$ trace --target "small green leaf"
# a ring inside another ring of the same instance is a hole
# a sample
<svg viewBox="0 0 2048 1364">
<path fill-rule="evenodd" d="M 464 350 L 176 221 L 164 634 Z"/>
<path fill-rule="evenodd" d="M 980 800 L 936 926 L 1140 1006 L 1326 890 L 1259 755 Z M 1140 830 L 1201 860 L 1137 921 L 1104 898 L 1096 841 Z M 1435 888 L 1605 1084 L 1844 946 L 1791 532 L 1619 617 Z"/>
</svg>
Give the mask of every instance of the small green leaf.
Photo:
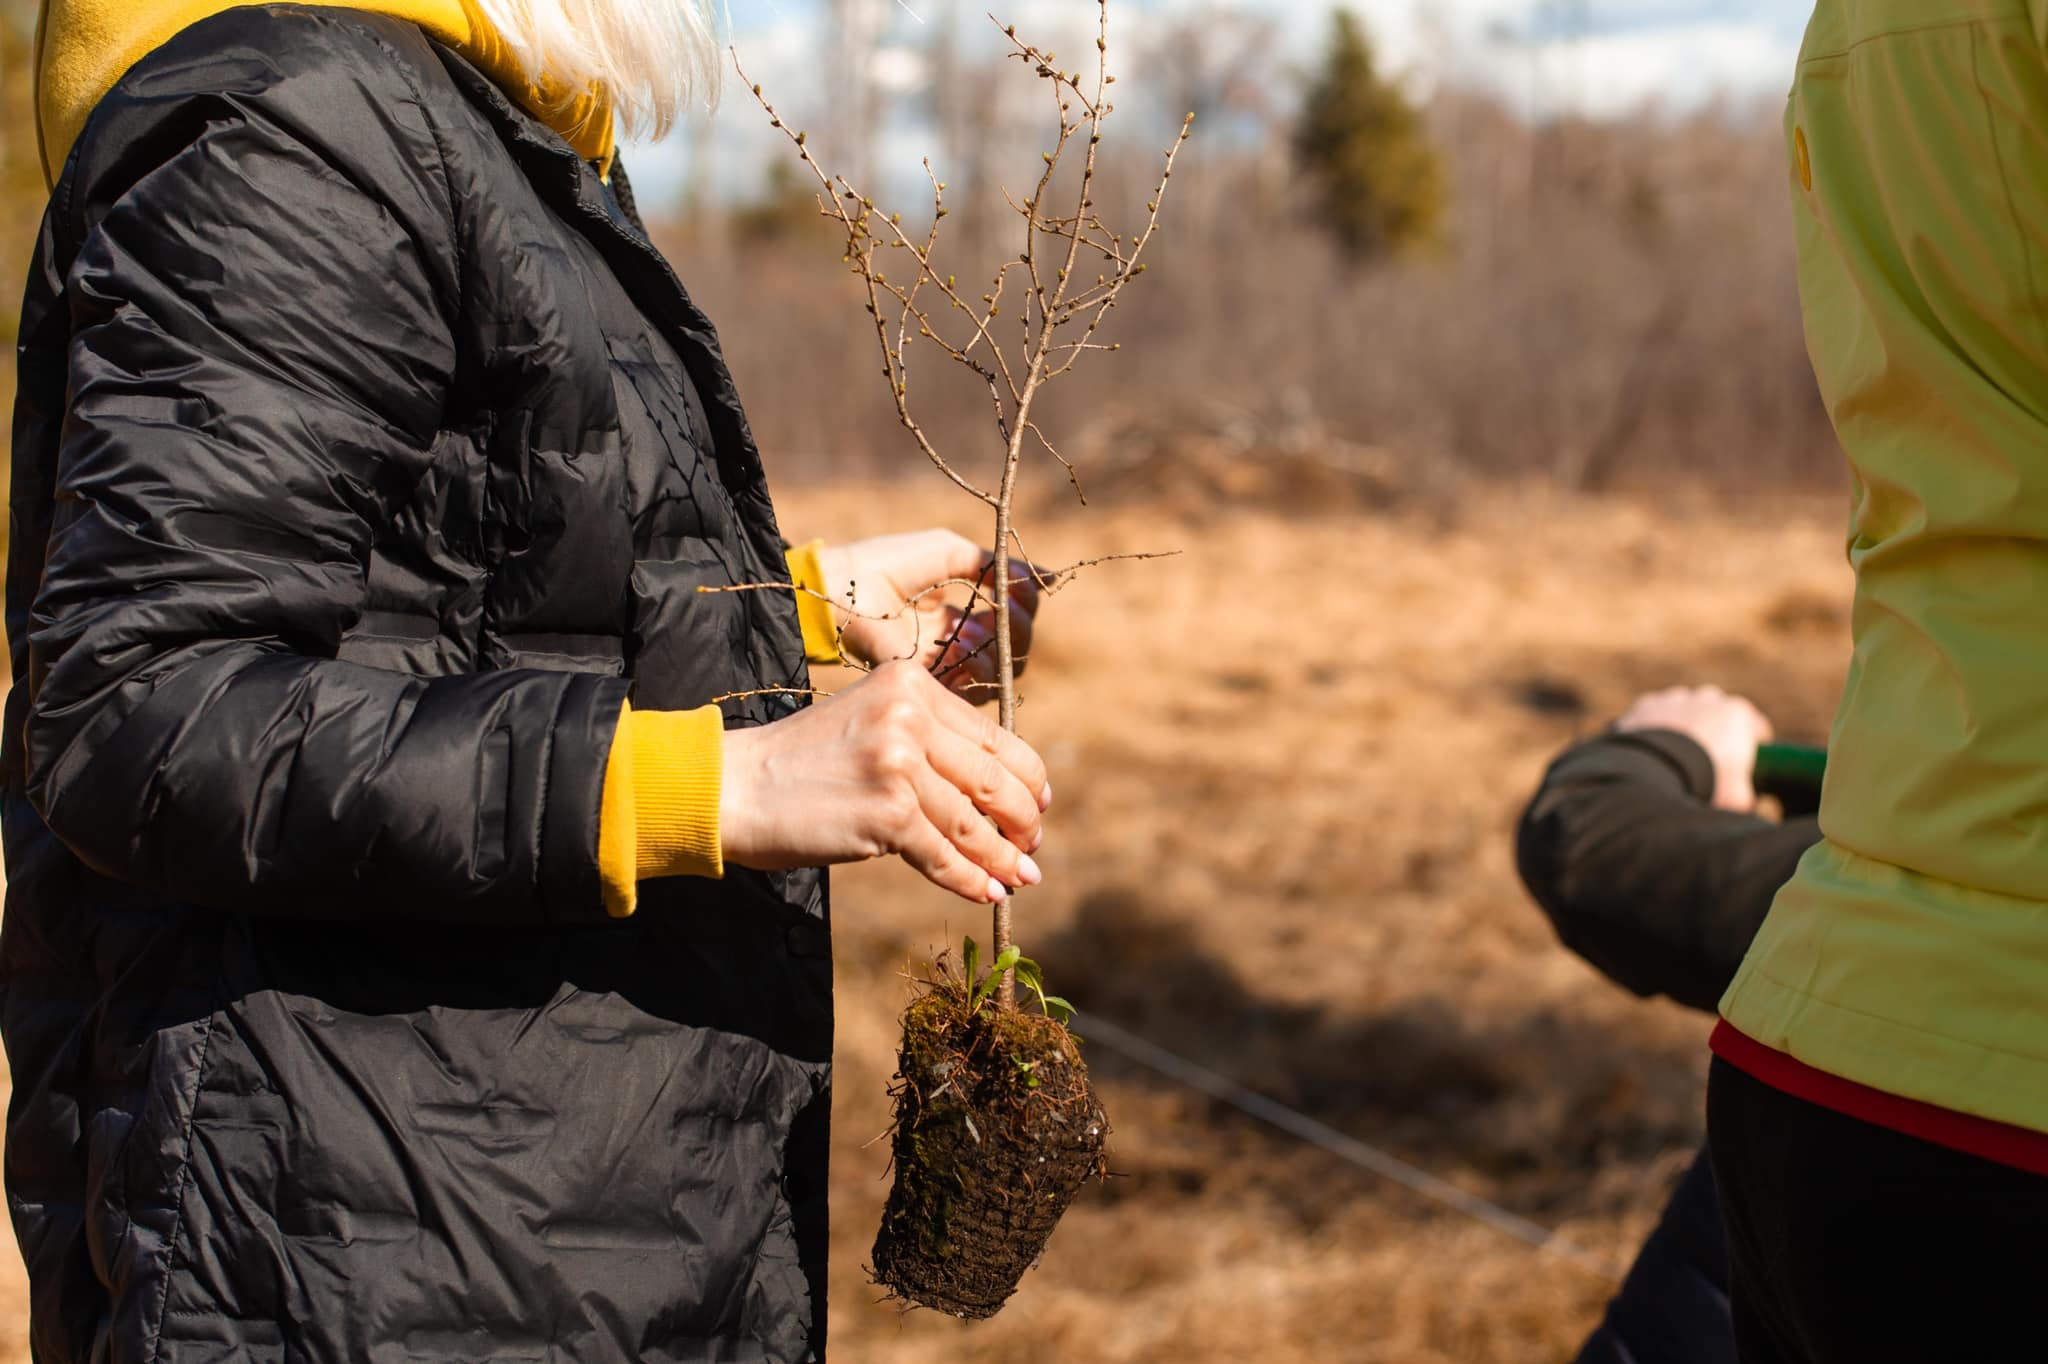
<svg viewBox="0 0 2048 1364">
<path fill-rule="evenodd" d="M 1041 994 L 1040 999 L 1042 1005 L 1049 1014 L 1057 1010 L 1062 1024 L 1070 1019 L 1078 1012 L 1070 1003 L 1061 997 Z"/>
<path fill-rule="evenodd" d="M 994 994 L 1004 974 L 1011 969 L 1021 957 L 1021 951 L 1013 945 L 1004 949 L 993 962 L 986 979 L 975 985 L 970 977 L 971 990 L 969 1006 L 971 1012 L 975 1011 Z"/>
<path fill-rule="evenodd" d="M 965 978 L 970 989 L 974 986 L 978 971 L 980 956 L 979 948 L 974 939 L 965 937 L 964 956 Z"/>
</svg>

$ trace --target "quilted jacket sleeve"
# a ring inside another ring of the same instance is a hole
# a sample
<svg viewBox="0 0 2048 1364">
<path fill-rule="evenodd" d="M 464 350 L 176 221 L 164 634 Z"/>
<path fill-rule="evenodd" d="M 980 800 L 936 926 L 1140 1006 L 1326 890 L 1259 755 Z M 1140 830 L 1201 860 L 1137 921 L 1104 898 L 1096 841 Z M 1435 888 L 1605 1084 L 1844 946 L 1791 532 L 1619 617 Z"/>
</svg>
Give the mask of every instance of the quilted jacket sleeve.
<svg viewBox="0 0 2048 1364">
<path fill-rule="evenodd" d="M 58 200 L 74 214 L 76 253 L 65 275 L 72 333 L 55 524 L 31 621 L 28 792 L 50 828 L 93 868 L 203 905 L 240 910 L 534 920 L 602 918 L 596 851 L 603 772 L 627 687 L 615 677 L 508 670 L 428 680 L 337 660 L 340 638 L 363 614 L 369 549 L 440 438 L 457 366 L 462 284 L 458 232 L 436 134 L 400 63 L 359 29 L 327 25 L 285 50 L 155 57 L 146 90 L 116 93 L 86 132 Z"/>
<path fill-rule="evenodd" d="M 1525 885 L 1554 924 L 1561 941 L 1614 981 L 1644 997 L 1662 993 L 1690 1007 L 1710 1012 L 1733 977 L 1777 893 L 1820 833 L 1811 816 L 1777 823 L 1712 807 L 1713 767 L 1706 752 L 1684 735 L 1663 731 L 1602 734 L 1567 751 L 1552 765 L 1522 818 L 1517 837 L 1517 864 Z"/>
</svg>

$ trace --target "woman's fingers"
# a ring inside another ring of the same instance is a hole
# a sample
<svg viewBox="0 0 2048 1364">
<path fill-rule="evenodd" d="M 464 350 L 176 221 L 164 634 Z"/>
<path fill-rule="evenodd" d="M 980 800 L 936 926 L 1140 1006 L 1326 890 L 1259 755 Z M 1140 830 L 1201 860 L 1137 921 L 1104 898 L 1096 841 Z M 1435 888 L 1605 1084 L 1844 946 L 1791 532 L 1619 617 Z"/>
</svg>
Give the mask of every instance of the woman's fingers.
<svg viewBox="0 0 2048 1364">
<path fill-rule="evenodd" d="M 1037 798 L 1042 787 L 1028 785 L 997 754 L 950 729 L 936 726 L 927 747 L 928 758 L 937 775 L 972 803 L 981 816 L 994 819 L 1003 839 L 1026 852 L 1035 851 L 1043 839 L 1042 814 Z M 1000 874 L 1003 868 L 990 866 Z"/>
<path fill-rule="evenodd" d="M 986 575 L 993 556 L 987 549 L 964 536 L 952 531 L 938 530 L 925 533 L 924 546 L 927 552 L 917 567 L 931 583 L 949 580 L 976 580 Z"/>
<path fill-rule="evenodd" d="M 994 644 L 992 624 L 986 616 L 967 618 L 956 608 L 948 607 L 948 621 L 940 639 L 950 641 L 935 670 L 935 676 L 950 689 L 977 703 L 991 699 L 997 678 L 997 654 Z"/>
<path fill-rule="evenodd" d="M 1049 803 L 1045 793 L 1049 790 L 1047 768 L 1038 753 L 1015 735 L 1001 728 L 994 718 L 953 694 L 933 699 L 931 713 L 934 720 L 983 751 L 994 756 L 1035 796 L 1042 810 Z"/>
<path fill-rule="evenodd" d="M 1013 623 L 1013 635 L 1020 619 L 1027 624 L 1039 608 L 1042 594 L 1041 578 L 1035 566 L 1021 559 L 1013 558 L 1009 565 L 1010 580 L 1007 594 Z M 984 562 L 977 579 L 986 589 L 992 585 L 993 556 L 984 551 Z M 993 604 L 991 600 L 987 609 L 976 613 L 983 618 L 993 619 Z M 978 599 L 971 605 L 981 604 Z"/>
<path fill-rule="evenodd" d="M 1005 882 L 977 860 L 967 855 L 927 814 L 920 814 L 900 836 L 899 856 L 916 871 L 940 887 L 976 903 L 992 903 L 1009 894 Z M 986 821 L 976 820 L 992 842 L 1002 844 Z M 934 774 L 930 781 L 934 787 L 944 787 Z M 967 802 L 956 791 L 953 796 L 964 806 Z"/>
<path fill-rule="evenodd" d="M 1750 716 L 1756 732 L 1758 744 L 1770 743 L 1775 737 L 1774 727 L 1766 715 L 1752 703 L 1745 700 L 1744 704 L 1748 706 Z"/>
<path fill-rule="evenodd" d="M 981 703 L 991 699 L 998 681 L 999 657 L 995 642 L 995 625 L 992 611 L 984 611 L 963 619 L 959 608 L 947 607 L 944 626 L 938 636 L 941 641 L 950 641 L 933 669 L 939 680 L 971 700 Z M 1027 667 L 1033 636 L 1033 616 L 1013 605 L 1011 613 L 1012 649 L 1015 675 L 1022 676 Z"/>
<path fill-rule="evenodd" d="M 1042 878 L 1035 862 L 1016 845 L 1001 834 L 973 800 L 949 779 L 933 768 L 917 780 L 917 795 L 926 822 L 935 828 L 957 854 L 1005 887 L 1018 887 L 1038 883 Z"/>
<path fill-rule="evenodd" d="M 983 868 L 968 860 L 929 821 L 920 821 L 920 826 L 908 836 L 899 854 L 904 862 L 938 886 L 974 903 L 994 903 L 1008 891 Z"/>
<path fill-rule="evenodd" d="M 1010 578 L 1007 592 L 1013 618 L 1020 614 L 1028 617 L 1036 613 L 1041 600 L 1043 581 L 1038 569 L 1026 560 L 1012 556 L 1008 566 Z M 982 608 L 975 613 L 985 619 L 993 616 L 993 590 L 994 554 L 985 548 L 978 548 L 976 564 L 972 571 L 955 575 L 961 578 L 971 578 L 980 590 L 969 606 Z"/>
<path fill-rule="evenodd" d="M 1030 856 L 1043 836 L 1040 813 L 1050 801 L 1043 763 L 1032 749 L 950 692 L 914 663 L 885 664 L 845 691 L 774 723 L 728 735 L 720 804 L 720 830 L 729 863 L 767 870 L 848 862 L 897 853 L 932 881 L 972 901 L 1000 899 L 1006 888 L 1039 883 L 1040 873 Z"/>
<path fill-rule="evenodd" d="M 1010 566 L 1011 580 L 1009 595 L 1014 611 L 1021 611 L 1027 616 L 1035 614 L 1040 602 L 1043 583 L 1038 569 L 1028 562 L 1013 559 Z"/>
<path fill-rule="evenodd" d="M 1019 608 L 1013 603 L 1010 614 L 1011 618 L 1012 651 L 1016 673 L 1021 675 L 1027 665 L 1033 638 L 1033 616 L 1029 610 Z"/>
</svg>

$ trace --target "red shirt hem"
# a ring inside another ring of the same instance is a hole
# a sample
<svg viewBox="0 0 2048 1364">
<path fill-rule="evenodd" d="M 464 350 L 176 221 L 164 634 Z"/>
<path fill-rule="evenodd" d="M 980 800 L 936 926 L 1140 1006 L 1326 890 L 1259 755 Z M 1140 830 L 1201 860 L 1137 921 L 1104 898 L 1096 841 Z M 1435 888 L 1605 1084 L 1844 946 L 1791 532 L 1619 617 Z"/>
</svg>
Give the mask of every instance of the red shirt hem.
<svg viewBox="0 0 2048 1364">
<path fill-rule="evenodd" d="M 1891 1094 L 1817 1069 L 1752 1039 L 1723 1020 L 1718 1022 L 1708 1044 L 1715 1055 L 1759 1082 L 1820 1107 L 1915 1138 L 2038 1175 L 2048 1176 L 2048 1133 L 1982 1118 Z"/>
</svg>

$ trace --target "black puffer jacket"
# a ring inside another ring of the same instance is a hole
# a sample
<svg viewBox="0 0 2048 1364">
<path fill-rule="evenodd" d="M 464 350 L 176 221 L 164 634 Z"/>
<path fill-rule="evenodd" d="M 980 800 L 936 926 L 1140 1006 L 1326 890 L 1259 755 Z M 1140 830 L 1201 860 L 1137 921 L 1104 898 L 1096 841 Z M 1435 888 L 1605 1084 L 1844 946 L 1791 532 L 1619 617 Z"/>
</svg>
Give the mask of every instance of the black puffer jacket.
<svg viewBox="0 0 2048 1364">
<path fill-rule="evenodd" d="M 602 777 L 622 701 L 665 709 L 804 680 L 792 599 L 694 589 L 785 575 L 761 468 L 710 327 L 594 171 L 462 60 L 405 23 L 340 10 L 258 5 L 199 23 L 144 61 L 98 106 L 55 188 L 24 310 L 6 613 L 15 669 L 5 741 L 4 1035 L 15 1086 L 6 1140 L 6 1191 L 34 1287 L 33 1341 L 40 1360 L 798 1360 L 822 1353 L 830 956 L 820 875 L 649 883 L 633 920 L 605 920 L 595 868 Z M 730 725 L 764 723 L 795 703 L 781 694 L 726 703 Z"/>
</svg>

